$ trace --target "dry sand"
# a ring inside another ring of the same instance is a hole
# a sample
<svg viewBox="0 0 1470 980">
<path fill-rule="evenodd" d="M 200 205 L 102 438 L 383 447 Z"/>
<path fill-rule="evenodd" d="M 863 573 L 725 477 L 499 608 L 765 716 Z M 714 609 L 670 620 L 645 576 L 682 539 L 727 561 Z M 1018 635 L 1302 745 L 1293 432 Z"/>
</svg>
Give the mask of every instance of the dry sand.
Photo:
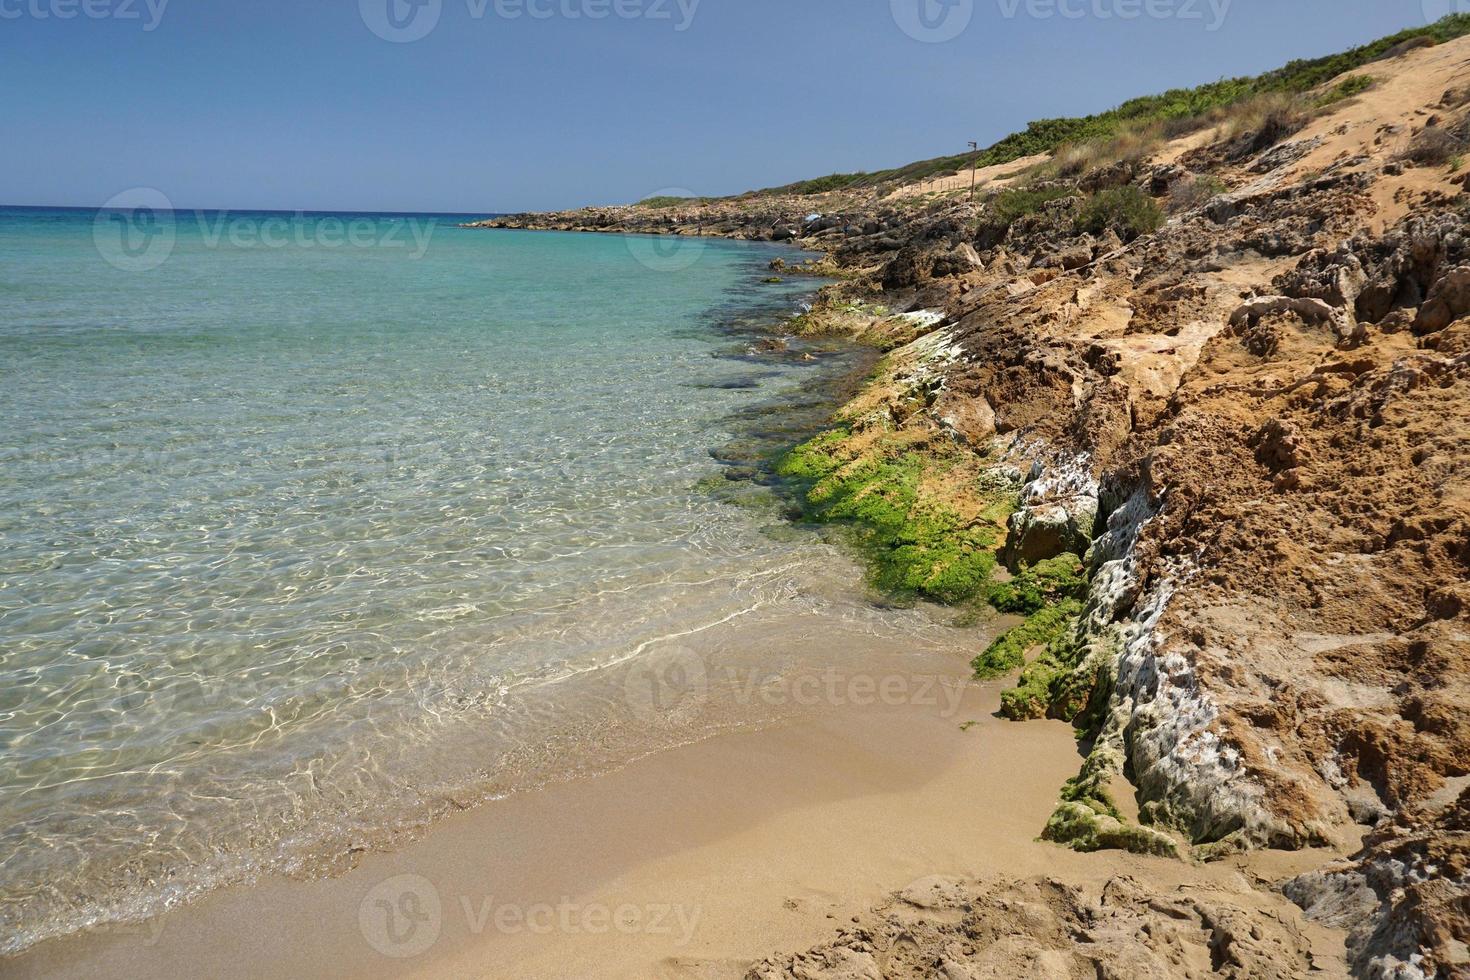
<svg viewBox="0 0 1470 980">
<path fill-rule="evenodd" d="M 1003 164 L 984 167 L 973 170 L 965 168 L 954 174 L 919 181 L 897 188 L 887 196 L 887 200 L 892 200 L 968 190 L 973 186 L 978 192 L 982 190 L 990 192 L 1009 186 L 1015 178 L 1034 167 L 1050 160 L 1051 154 L 1039 154 L 1020 158 Z"/>
</svg>

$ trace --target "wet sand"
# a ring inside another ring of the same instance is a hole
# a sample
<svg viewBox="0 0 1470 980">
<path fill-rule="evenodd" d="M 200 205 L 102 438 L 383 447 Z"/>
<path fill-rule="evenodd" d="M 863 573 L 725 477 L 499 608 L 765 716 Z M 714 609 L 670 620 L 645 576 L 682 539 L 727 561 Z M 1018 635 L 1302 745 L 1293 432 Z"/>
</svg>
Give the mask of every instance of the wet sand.
<svg viewBox="0 0 1470 980">
<path fill-rule="evenodd" d="M 332 880 L 275 880 L 224 890 L 153 921 L 47 942 L 0 966 L 6 977 L 186 976 L 237 977 L 739 977 L 755 959 L 812 946 L 889 894 L 931 874 L 986 878 L 1062 874 L 1095 879 L 1120 872 L 1161 880 L 1246 879 L 1230 866 L 1207 871 L 1178 862 L 1123 854 L 1081 855 L 1035 840 L 1063 781 L 1077 771 L 1078 751 L 1070 727 L 1061 723 L 1012 724 L 995 716 L 1001 684 L 967 684 L 958 703 L 911 688 L 906 703 L 830 703 L 762 730 L 731 733 L 640 759 L 617 771 L 507 798 L 442 820 L 422 839 L 393 854 L 362 854 L 354 870 Z M 968 672 L 952 656 L 937 664 L 956 682 Z"/>
<path fill-rule="evenodd" d="M 912 684 L 901 704 L 848 696 L 762 730 L 732 733 L 641 759 L 614 773 L 558 784 L 451 816 L 396 854 L 362 854 L 354 871 L 327 881 L 272 880 L 224 890 L 153 921 L 46 942 L 0 966 L 6 976 L 207 975 L 216 977 L 387 976 L 645 976 L 695 962 L 710 967 L 688 975 L 724 975 L 771 951 L 810 944 L 879 897 L 928 872 L 1041 871 L 1057 858 L 1057 848 L 1031 842 L 1079 757 L 1066 724 L 1011 725 L 994 717 L 999 685 L 968 685 L 957 708 L 937 687 L 927 694 Z M 934 665 L 958 683 L 968 670 L 951 656 Z"/>
</svg>

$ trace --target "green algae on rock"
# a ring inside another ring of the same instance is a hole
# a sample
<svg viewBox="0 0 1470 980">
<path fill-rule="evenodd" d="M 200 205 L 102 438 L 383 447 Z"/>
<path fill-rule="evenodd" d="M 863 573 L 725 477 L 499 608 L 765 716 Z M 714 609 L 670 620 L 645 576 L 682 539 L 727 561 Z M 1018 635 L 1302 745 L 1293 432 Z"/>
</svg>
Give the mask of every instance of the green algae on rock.
<svg viewBox="0 0 1470 980">
<path fill-rule="evenodd" d="M 986 591 L 986 601 L 998 611 L 1029 615 L 1041 611 L 1050 604 L 1066 598 L 1079 598 L 1085 592 L 1087 583 L 1081 558 L 1071 553 L 1064 553 L 1055 557 L 1041 561 L 1024 569 L 1009 581 L 992 583 Z"/>
<path fill-rule="evenodd" d="M 777 474 L 798 484 L 808 520 L 850 527 L 869 564 L 872 583 L 879 591 L 904 599 L 924 598 L 955 605 L 979 596 L 989 584 L 997 564 L 996 551 L 1003 538 L 1004 521 L 1014 506 L 1013 495 L 986 491 L 977 479 L 974 462 L 961 453 L 917 442 L 908 434 L 886 433 L 876 438 L 841 425 L 793 449 L 777 466 Z"/>
<path fill-rule="evenodd" d="M 1024 666 L 1027 651 L 1041 645 L 1049 644 L 1074 625 L 1076 615 L 1080 612 L 1081 604 L 1072 598 L 1059 603 L 1036 610 L 1025 622 L 1001 635 L 971 663 L 979 679 L 992 679 L 1005 676 Z M 1002 711 L 1014 720 L 1036 716 L 1027 714 L 1015 715 L 1006 710 L 1006 696 L 1014 692 L 1008 691 L 1003 694 Z"/>
</svg>

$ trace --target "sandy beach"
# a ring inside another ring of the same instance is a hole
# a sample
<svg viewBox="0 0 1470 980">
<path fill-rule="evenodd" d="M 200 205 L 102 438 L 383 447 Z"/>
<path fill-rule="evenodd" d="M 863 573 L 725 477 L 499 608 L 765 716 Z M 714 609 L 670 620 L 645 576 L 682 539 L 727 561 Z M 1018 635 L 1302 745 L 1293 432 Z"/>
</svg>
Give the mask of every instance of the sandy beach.
<svg viewBox="0 0 1470 980">
<path fill-rule="evenodd" d="M 1029 839 L 1054 802 L 1055 786 L 1076 766 L 1077 748 L 1068 725 L 1050 722 L 1021 728 L 994 717 L 1000 686 L 968 684 L 957 712 L 941 697 L 915 694 L 907 704 L 826 707 L 763 730 L 730 734 L 641 759 L 612 774 L 555 785 L 448 818 L 400 853 L 363 855 L 351 873 L 323 881 L 274 880 L 224 891 L 152 922 L 44 944 L 9 965 L 10 976 L 153 975 L 186 971 L 215 977 L 383 976 L 573 976 L 734 975 L 769 950 L 807 946 L 896 887 L 938 870 L 952 873 L 1037 872 L 1071 856 Z M 963 684 L 968 666 L 952 659 L 930 665 Z M 430 918 L 409 926 L 414 901 Z M 389 900 L 397 918 L 385 914 L 378 901 Z"/>
<path fill-rule="evenodd" d="M 1070 726 L 1053 721 L 1018 726 L 996 716 L 1001 685 L 967 682 L 967 665 L 948 658 L 924 665 L 871 663 L 875 685 L 934 675 L 966 685 L 958 706 L 909 683 L 907 704 L 852 696 L 765 729 L 728 734 L 645 758 L 604 776 L 562 783 L 453 816 L 398 853 L 361 855 L 353 871 L 327 881 L 270 880 L 221 892 L 150 922 L 44 943 L 6 966 L 10 977 L 201 975 L 216 977 L 739 977 L 763 955 L 809 947 L 896 891 L 935 875 L 990 881 L 1056 873 L 1099 882 L 1119 873 L 1242 893 L 1250 886 L 1234 865 L 1198 870 L 1175 861 L 1119 853 L 1087 856 L 1033 839 L 1080 754 Z M 843 682 L 842 691 L 867 691 L 855 673 Z M 1280 899 L 1280 915 L 1296 910 Z"/>
</svg>

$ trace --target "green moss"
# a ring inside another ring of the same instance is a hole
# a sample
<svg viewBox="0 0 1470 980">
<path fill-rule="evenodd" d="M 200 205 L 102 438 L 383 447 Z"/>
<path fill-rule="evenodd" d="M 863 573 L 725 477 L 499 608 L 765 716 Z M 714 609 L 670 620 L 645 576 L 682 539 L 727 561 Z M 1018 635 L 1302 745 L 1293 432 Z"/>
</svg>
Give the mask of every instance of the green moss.
<svg viewBox="0 0 1470 980">
<path fill-rule="evenodd" d="M 1054 558 L 1045 560 L 1025 569 L 1010 581 L 991 583 L 986 590 L 986 601 L 998 611 L 1028 615 L 1038 612 L 1049 604 L 1063 598 L 1080 598 L 1087 586 L 1081 559 L 1073 554 L 1065 553 Z"/>
<path fill-rule="evenodd" d="M 1054 811 L 1042 833 L 1043 839 L 1064 844 L 1075 850 L 1089 852 L 1107 849 L 1120 849 L 1135 853 L 1179 857 L 1177 842 L 1165 834 L 1151 828 L 1126 823 L 1105 806 L 1095 801 L 1064 801 Z"/>
<path fill-rule="evenodd" d="M 1081 609 L 1081 603 L 1075 599 L 1066 599 L 1051 606 L 1038 610 L 1024 623 L 1008 631 L 997 639 L 972 663 L 977 677 L 987 679 L 1004 676 L 1024 665 L 1027 651 L 1039 645 L 1050 645 L 1069 631 Z M 1013 715 L 1005 709 L 1006 698 L 1014 692 L 1008 691 L 1002 695 L 1003 713 L 1012 718 L 1037 717 L 1041 715 Z"/>
<path fill-rule="evenodd" d="M 854 335 L 868 326 L 870 319 L 889 316 L 889 309 L 879 304 L 872 304 L 861 300 L 840 302 L 820 301 L 808 312 L 791 317 L 787 325 L 792 332 L 800 336 Z M 817 271 L 812 274 L 827 275 L 836 275 L 836 269 L 829 271 Z M 788 267 L 788 271 L 800 271 L 800 267 Z"/>
<path fill-rule="evenodd" d="M 691 487 L 691 493 L 702 496 L 715 494 L 725 489 L 729 482 L 723 474 L 717 473 L 702 478 Z"/>
<path fill-rule="evenodd" d="M 1043 831 L 1043 839 L 1061 843 L 1080 851 L 1120 849 L 1137 853 L 1179 857 L 1179 845 L 1175 839 L 1155 828 L 1130 823 L 1119 810 L 1107 788 L 1110 775 L 1121 768 L 1122 762 L 1112 746 L 1100 744 L 1089 756 L 1078 776 L 1068 781 L 1061 792 L 1061 800 Z"/>
<path fill-rule="evenodd" d="M 922 597 L 956 605 L 980 594 L 994 573 L 1001 522 L 1014 504 L 1011 495 L 992 501 L 992 508 L 974 518 L 967 518 L 944 493 L 922 493 L 923 485 L 944 486 L 955 465 L 950 459 L 882 444 L 859 456 L 850 449 L 851 430 L 838 427 L 792 450 L 777 466 L 778 475 L 801 484 L 808 518 L 817 522 L 849 525 L 868 559 L 873 586 L 888 594 L 907 599 Z"/>
<path fill-rule="evenodd" d="M 1037 658 L 1025 667 L 1015 688 L 1002 693 L 1002 713 L 1013 721 L 1047 717 L 1071 722 L 1083 735 L 1095 732 L 1100 725 L 1107 706 L 1114 662 L 1109 651 L 1097 650 L 1081 643 L 1072 628 L 1060 632 Z"/>
<path fill-rule="evenodd" d="M 838 427 L 823 433 L 787 453 L 777 464 L 777 473 L 784 478 L 797 481 L 814 482 L 821 480 L 841 467 L 844 461 L 840 454 L 844 443 L 852 436 L 848 429 Z"/>
<path fill-rule="evenodd" d="M 1001 713 L 1012 720 L 1026 720 L 1051 716 L 1053 682 L 1065 671 L 1064 664 L 1076 642 L 1071 629 L 1075 624 L 1069 619 L 1058 624 L 1042 653 L 1023 669 L 1016 687 L 1001 694 Z M 1081 611 L 1079 605 L 1068 610 L 1074 615 Z"/>
</svg>

